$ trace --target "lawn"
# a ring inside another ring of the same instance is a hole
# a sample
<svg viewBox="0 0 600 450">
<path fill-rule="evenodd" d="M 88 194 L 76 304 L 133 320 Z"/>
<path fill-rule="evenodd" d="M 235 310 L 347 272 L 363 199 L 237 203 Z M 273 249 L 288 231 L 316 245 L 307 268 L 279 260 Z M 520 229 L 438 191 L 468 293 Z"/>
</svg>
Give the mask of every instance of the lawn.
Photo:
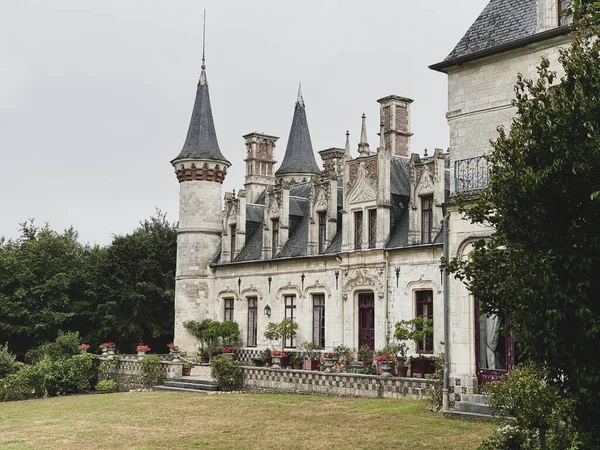
<svg viewBox="0 0 600 450">
<path fill-rule="evenodd" d="M 335 398 L 318 396 L 239 394 L 206 395 L 171 392 L 132 392 L 128 393 L 63 397 L 16 402 L 0 403 L 0 448 L 115 449 L 123 448 L 154 449 L 188 448 L 237 449 L 303 448 L 314 449 L 369 449 L 473 449 L 496 428 L 497 424 L 446 419 L 440 414 L 427 411 L 425 402 L 401 400 Z"/>
</svg>

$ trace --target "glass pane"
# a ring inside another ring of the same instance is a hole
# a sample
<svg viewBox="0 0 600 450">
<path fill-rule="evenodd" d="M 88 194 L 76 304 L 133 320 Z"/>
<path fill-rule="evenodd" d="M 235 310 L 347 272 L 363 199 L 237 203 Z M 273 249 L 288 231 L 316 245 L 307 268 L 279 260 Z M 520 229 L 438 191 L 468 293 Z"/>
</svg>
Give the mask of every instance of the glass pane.
<svg viewBox="0 0 600 450">
<path fill-rule="evenodd" d="M 491 370 L 507 370 L 506 349 L 506 339 L 501 332 L 505 322 L 504 317 L 495 315 L 488 316 L 484 315 L 479 317 L 480 333 L 480 368 Z"/>
</svg>

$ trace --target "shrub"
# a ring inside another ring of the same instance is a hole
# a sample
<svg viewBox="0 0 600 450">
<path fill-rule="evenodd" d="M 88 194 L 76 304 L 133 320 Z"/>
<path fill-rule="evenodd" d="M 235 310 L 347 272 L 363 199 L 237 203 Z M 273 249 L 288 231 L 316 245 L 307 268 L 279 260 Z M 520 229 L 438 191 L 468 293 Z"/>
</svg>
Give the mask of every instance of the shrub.
<svg viewBox="0 0 600 450">
<path fill-rule="evenodd" d="M 443 391 L 442 393 L 445 358 L 443 353 L 442 353 L 432 359 L 435 370 L 433 374 L 427 374 L 426 377 L 431 383 L 431 388 L 427 390 L 426 394 L 430 405 L 429 409 L 437 412 L 443 407 Z"/>
<path fill-rule="evenodd" d="M 161 383 L 164 379 L 164 372 L 161 361 L 159 357 L 155 355 L 145 356 L 140 359 L 141 367 L 142 371 L 141 378 L 142 385 L 146 388 L 150 388 L 155 385 Z"/>
<path fill-rule="evenodd" d="M 98 382 L 95 387 L 95 390 L 102 393 L 109 393 L 116 392 L 118 389 L 118 384 L 116 381 L 112 380 L 105 380 Z"/>
<path fill-rule="evenodd" d="M 48 355 L 37 365 L 44 373 L 44 386 L 47 393 L 51 396 L 89 392 L 95 384 L 97 373 L 96 356 L 89 354 L 79 354 L 68 358 L 63 357 L 53 361 Z"/>
<path fill-rule="evenodd" d="M 235 390 L 243 386 L 244 378 L 243 370 L 238 362 L 222 356 L 212 358 L 211 363 L 211 375 L 217 383 L 220 389 L 227 391 Z"/>
<path fill-rule="evenodd" d="M 54 342 L 41 345 L 35 349 L 28 351 L 25 356 L 26 361 L 32 364 L 34 364 L 40 361 L 47 355 L 51 360 L 55 360 L 66 357 L 77 355 L 80 353 L 79 350 L 80 340 L 78 332 L 72 332 L 64 333 L 60 330 L 58 335 Z"/>
<path fill-rule="evenodd" d="M 38 366 L 23 365 L 18 372 L 11 374 L 0 380 L 0 401 L 7 401 L 24 400 L 32 398 L 40 397 L 44 395 L 44 389 L 43 385 L 44 375 L 42 370 Z"/>
<path fill-rule="evenodd" d="M 4 346 L 0 344 L 0 378 L 3 378 L 7 375 L 14 373 L 18 368 L 15 362 L 15 355 L 9 351 L 8 346 L 8 342 Z"/>
<path fill-rule="evenodd" d="M 497 430 L 487 439 L 480 444 L 477 450 L 534 450 L 539 448 L 533 443 L 537 441 L 537 436 L 533 432 L 525 430 L 515 426 L 507 425 Z"/>
</svg>

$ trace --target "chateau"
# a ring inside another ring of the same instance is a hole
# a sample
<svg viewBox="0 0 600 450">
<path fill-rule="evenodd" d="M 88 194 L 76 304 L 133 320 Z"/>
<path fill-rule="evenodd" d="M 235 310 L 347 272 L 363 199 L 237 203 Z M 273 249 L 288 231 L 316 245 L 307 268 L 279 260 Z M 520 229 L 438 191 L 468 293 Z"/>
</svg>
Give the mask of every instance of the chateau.
<svg viewBox="0 0 600 450">
<path fill-rule="evenodd" d="M 243 161 L 230 161 L 221 153 L 213 122 L 204 59 L 188 133 L 182 151 L 171 161 L 180 184 L 180 199 L 175 310 L 175 342 L 183 351 L 196 352 L 197 341 L 181 326 L 185 320 L 206 318 L 237 321 L 242 331 L 244 353 L 250 355 L 272 344 L 262 337 L 268 323 L 290 318 L 299 324 L 298 337 L 285 343 L 289 349 L 311 340 L 326 350 L 343 343 L 355 352 L 363 344 L 376 351 L 392 341 L 395 322 L 422 316 L 433 320 L 433 335 L 409 349 L 412 356 L 447 353 L 449 380 L 457 399 L 476 393 L 479 385 L 510 369 L 515 359 L 512 340 L 498 335 L 503 318 L 478 316 L 476 303 L 461 283 L 443 276 L 439 266 L 444 250 L 452 257 L 466 257 L 474 240 L 487 237 L 492 230 L 466 222 L 451 200 L 457 193 L 475 195 L 487 186 L 487 168 L 483 155 L 488 152 L 498 125 L 509 125 L 514 112 L 511 102 L 517 72 L 533 78 L 541 56 L 547 56 L 556 67 L 559 47 L 569 44 L 568 29 L 558 14 L 567 2 L 552 0 L 492 0 L 446 59 L 430 68 L 448 74 L 448 121 L 450 129 L 450 153 L 438 149 L 421 157 L 411 152 L 410 106 L 413 100 L 393 94 L 380 98 L 379 141 L 368 143 L 364 114 L 358 149 L 351 149 L 347 133 L 344 148 L 321 149 L 318 164 L 309 133 L 310 103 L 305 104 L 301 90 L 291 113 L 292 122 L 284 153 L 277 150 L 278 136 L 257 133 L 244 134 L 246 175 L 238 191 L 223 193 L 220 188 L 230 166 Z"/>
</svg>

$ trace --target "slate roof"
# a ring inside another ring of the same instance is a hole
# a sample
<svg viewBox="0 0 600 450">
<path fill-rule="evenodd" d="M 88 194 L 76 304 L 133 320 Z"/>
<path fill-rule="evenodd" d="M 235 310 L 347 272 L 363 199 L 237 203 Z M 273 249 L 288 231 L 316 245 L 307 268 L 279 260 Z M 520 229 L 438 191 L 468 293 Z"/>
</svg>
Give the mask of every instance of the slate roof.
<svg viewBox="0 0 600 450">
<path fill-rule="evenodd" d="M 217 139 L 213 118 L 205 69 L 203 64 L 201 74 L 197 89 L 196 96 L 186 139 L 182 149 L 177 157 L 173 161 L 188 158 L 194 158 L 229 162 L 223 155 L 220 150 Z"/>
<path fill-rule="evenodd" d="M 398 156 L 393 156 L 391 161 L 390 170 L 390 193 L 397 195 L 401 195 L 406 197 L 410 197 L 410 158 Z"/>
<path fill-rule="evenodd" d="M 296 173 L 319 174 L 320 170 L 316 162 L 312 146 L 307 120 L 304 102 L 300 93 L 296 103 L 291 127 L 284 158 L 280 166 L 274 175 L 282 175 Z"/>
</svg>

